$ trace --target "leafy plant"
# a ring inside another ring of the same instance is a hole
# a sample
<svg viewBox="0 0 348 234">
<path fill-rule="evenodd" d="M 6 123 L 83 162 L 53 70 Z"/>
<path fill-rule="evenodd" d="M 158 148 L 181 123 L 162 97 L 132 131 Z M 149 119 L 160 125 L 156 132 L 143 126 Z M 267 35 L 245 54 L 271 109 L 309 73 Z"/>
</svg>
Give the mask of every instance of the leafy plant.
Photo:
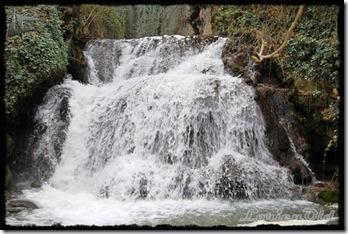
<svg viewBox="0 0 348 234">
<path fill-rule="evenodd" d="M 281 67 L 283 72 L 283 77 L 287 80 L 294 80 L 295 85 L 302 82 L 295 82 L 301 80 L 313 81 L 314 86 L 310 93 L 303 89 L 310 97 L 303 100 L 328 100 L 320 108 L 329 110 L 330 118 L 316 120 L 312 126 L 320 125 L 321 121 L 329 121 L 336 124 L 339 114 L 339 93 L 337 92 L 340 78 L 338 74 L 338 69 L 340 65 L 339 52 L 337 34 L 337 26 L 338 6 L 306 6 L 299 22 L 285 48 L 276 60 Z M 267 42 L 267 47 L 268 51 L 264 51 L 265 55 L 273 51 L 283 42 L 284 36 L 293 19 L 298 6 L 266 5 L 255 5 L 241 6 L 225 5 L 220 8 L 214 19 L 214 30 L 217 34 L 234 38 L 236 37 L 243 38 L 241 46 L 258 51 L 260 47 L 260 43 L 257 34 L 261 34 Z M 321 116 L 319 108 L 319 115 L 308 113 L 308 116 Z M 336 90 L 336 95 L 332 98 L 332 90 Z M 316 111 L 318 109 L 308 108 L 309 112 Z M 303 104 L 310 105 L 318 103 L 317 102 Z M 334 133 L 332 140 L 336 137 Z M 302 87 L 297 87 L 300 91 Z"/>
<path fill-rule="evenodd" d="M 120 38 L 124 37 L 125 27 L 125 23 L 122 17 L 119 16 L 117 11 L 115 7 L 106 6 L 100 5 L 88 4 L 84 4 L 79 7 L 78 19 L 76 19 L 78 27 L 76 27 L 76 35 L 82 38 Z"/>
<path fill-rule="evenodd" d="M 36 17 L 38 20 L 28 22 L 32 28 L 36 31 L 26 32 L 20 35 L 8 36 L 5 42 L 5 65 L 6 69 L 5 78 L 5 98 L 6 112 L 9 118 L 12 118 L 20 108 L 21 101 L 31 97 L 36 88 L 44 81 L 48 81 L 54 78 L 57 72 L 64 73 L 67 65 L 67 46 L 65 45 L 62 33 L 61 23 L 56 6 L 39 6 L 35 7 L 6 7 L 6 16 L 9 23 L 10 19 L 14 10 L 19 13 L 28 17 Z"/>
</svg>

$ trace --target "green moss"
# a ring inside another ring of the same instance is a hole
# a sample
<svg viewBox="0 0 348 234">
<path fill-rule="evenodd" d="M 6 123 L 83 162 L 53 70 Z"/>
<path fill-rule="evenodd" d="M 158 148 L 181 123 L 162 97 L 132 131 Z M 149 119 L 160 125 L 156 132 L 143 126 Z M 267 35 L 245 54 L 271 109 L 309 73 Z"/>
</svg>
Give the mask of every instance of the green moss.
<svg viewBox="0 0 348 234">
<path fill-rule="evenodd" d="M 39 6 L 35 7 L 6 7 L 7 21 L 9 22 L 14 11 L 18 14 L 34 17 L 39 20 L 27 22 L 30 27 L 35 29 L 35 31 L 23 33 L 24 34 L 8 37 L 6 38 L 5 45 L 5 63 L 6 68 L 5 91 L 5 98 L 6 112 L 10 119 L 13 117 L 20 107 L 22 102 L 31 97 L 40 84 L 55 78 L 56 73 L 65 74 L 67 63 L 67 47 L 64 42 L 63 35 L 61 28 L 61 23 L 56 6 Z"/>
<path fill-rule="evenodd" d="M 323 191 L 318 194 L 318 198 L 325 202 L 330 203 L 337 203 L 339 200 L 339 193 L 337 189 L 330 188 Z"/>
</svg>

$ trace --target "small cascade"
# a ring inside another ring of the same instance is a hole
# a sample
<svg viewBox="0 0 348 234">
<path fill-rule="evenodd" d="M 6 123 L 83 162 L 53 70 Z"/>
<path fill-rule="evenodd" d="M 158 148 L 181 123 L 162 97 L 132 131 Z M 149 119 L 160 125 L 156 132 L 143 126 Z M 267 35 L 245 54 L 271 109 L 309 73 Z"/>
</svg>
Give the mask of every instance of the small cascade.
<svg viewBox="0 0 348 234">
<path fill-rule="evenodd" d="M 282 124 L 287 134 L 290 145 L 291 150 L 296 158 L 304 165 L 309 172 L 312 177 L 312 182 L 313 184 L 316 180 L 315 174 L 314 173 L 311 169 L 308 162 L 304 159 L 302 155 L 299 153 L 298 152 L 292 138 L 289 133 L 286 127 Z"/>
</svg>

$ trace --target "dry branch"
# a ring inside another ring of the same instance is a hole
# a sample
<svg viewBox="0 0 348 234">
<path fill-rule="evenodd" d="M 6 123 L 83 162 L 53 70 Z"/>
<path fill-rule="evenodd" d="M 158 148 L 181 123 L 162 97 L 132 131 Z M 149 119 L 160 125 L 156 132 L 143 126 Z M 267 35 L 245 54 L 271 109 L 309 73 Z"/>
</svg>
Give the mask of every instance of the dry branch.
<svg viewBox="0 0 348 234">
<path fill-rule="evenodd" d="M 267 44 L 262 35 L 261 36 L 261 47 L 259 53 L 257 53 L 258 58 L 255 60 L 258 62 L 260 62 L 268 58 L 275 57 L 284 49 L 287 44 L 290 37 L 294 29 L 299 21 L 302 14 L 303 14 L 304 7 L 302 4 L 297 12 L 297 13 L 295 18 L 287 32 L 284 40 L 280 47 L 273 52 L 273 53 L 265 55 L 263 55 L 263 52 Z"/>
</svg>

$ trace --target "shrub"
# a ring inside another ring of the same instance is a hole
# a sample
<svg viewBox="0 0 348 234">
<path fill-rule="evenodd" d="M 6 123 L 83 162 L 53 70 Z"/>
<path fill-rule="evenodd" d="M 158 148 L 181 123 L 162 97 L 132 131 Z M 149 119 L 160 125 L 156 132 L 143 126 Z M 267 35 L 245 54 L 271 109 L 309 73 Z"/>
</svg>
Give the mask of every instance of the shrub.
<svg viewBox="0 0 348 234">
<path fill-rule="evenodd" d="M 82 4 L 79 8 L 78 18 L 74 20 L 76 21 L 75 34 L 82 38 L 92 39 L 93 38 L 123 38 L 125 30 L 125 23 L 123 19 L 119 16 L 117 11 L 115 7 L 106 6 L 90 4 Z"/>
<path fill-rule="evenodd" d="M 337 26 L 338 6 L 306 6 L 301 18 L 294 31 L 292 36 L 287 45 L 276 60 L 281 67 L 284 79 L 293 80 L 295 84 L 302 83 L 296 81 L 306 80 L 311 81 L 314 85 L 312 90 L 303 90 L 311 96 L 305 100 L 326 100 L 325 106 L 320 108 L 326 109 L 326 116 L 315 123 L 318 127 L 321 121 L 328 121 L 335 125 L 337 122 L 339 114 L 338 108 L 339 102 L 339 93 L 337 92 L 340 78 L 338 74 L 338 69 L 340 65 L 339 52 L 337 34 Z M 298 6 L 264 5 L 255 5 L 241 6 L 225 5 L 220 8 L 214 19 L 214 31 L 219 35 L 231 37 L 239 37 L 243 38 L 244 47 L 258 51 L 260 47 L 260 41 L 257 39 L 260 32 L 267 42 L 267 47 L 263 54 L 268 54 L 280 46 L 284 39 L 286 33 L 291 24 L 294 19 Z M 331 137 L 333 143 L 337 137 L 337 130 Z M 310 105 L 313 103 L 299 103 L 302 105 Z M 309 112 L 317 110 L 309 107 Z M 307 113 L 310 117 L 313 113 Z M 330 148 L 336 145 L 332 143 Z"/>
<path fill-rule="evenodd" d="M 22 101 L 30 97 L 40 83 L 54 78 L 55 72 L 62 71 L 63 74 L 67 65 L 67 48 L 64 42 L 61 27 L 61 22 L 59 18 L 57 10 L 55 6 L 39 6 L 35 7 L 6 7 L 7 22 L 10 22 L 14 11 L 19 14 L 37 18 L 37 20 L 28 22 L 31 28 L 35 28 L 35 31 L 22 33 L 24 34 L 7 37 L 5 43 L 5 65 L 6 69 L 5 78 L 5 97 L 6 113 L 12 117 L 18 110 Z"/>
</svg>

